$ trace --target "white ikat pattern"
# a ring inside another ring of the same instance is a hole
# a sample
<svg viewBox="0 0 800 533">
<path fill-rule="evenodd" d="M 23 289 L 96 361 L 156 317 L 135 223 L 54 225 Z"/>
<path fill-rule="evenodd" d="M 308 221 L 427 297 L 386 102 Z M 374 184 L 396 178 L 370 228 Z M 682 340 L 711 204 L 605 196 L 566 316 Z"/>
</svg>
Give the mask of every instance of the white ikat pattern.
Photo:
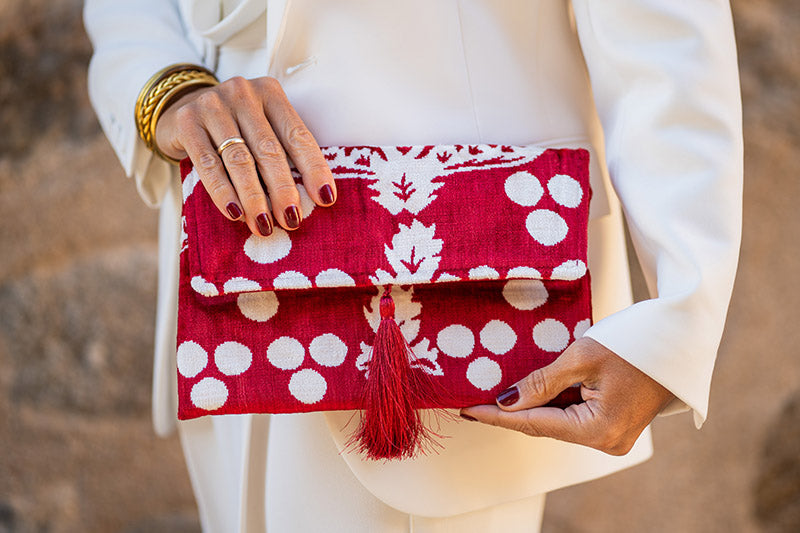
<svg viewBox="0 0 800 533">
<path fill-rule="evenodd" d="M 252 361 L 252 353 L 249 348 L 240 343 L 233 341 L 227 341 L 218 345 L 214 352 L 214 366 L 223 374 L 227 376 L 233 376 L 242 374 L 250 368 Z M 203 410 L 212 411 L 224 406 L 229 394 L 226 384 L 220 379 L 208 376 L 191 385 L 190 398 L 195 406 Z M 208 366 L 209 358 L 207 351 L 195 341 L 184 341 L 178 346 L 176 355 L 178 371 L 182 377 L 189 379 L 197 377 Z"/>
<path fill-rule="evenodd" d="M 322 400 L 328 389 L 328 384 L 324 376 L 317 370 L 310 368 L 301 368 L 306 361 L 306 349 L 300 341 L 290 336 L 283 336 L 271 342 L 267 349 L 267 361 L 280 370 L 293 371 L 288 384 L 289 393 L 296 399 L 305 404 L 312 405 Z M 348 352 L 348 347 L 342 339 L 333 333 L 326 333 L 317 336 L 309 343 L 308 350 L 312 360 L 323 367 L 337 367 L 344 363 Z"/>
</svg>

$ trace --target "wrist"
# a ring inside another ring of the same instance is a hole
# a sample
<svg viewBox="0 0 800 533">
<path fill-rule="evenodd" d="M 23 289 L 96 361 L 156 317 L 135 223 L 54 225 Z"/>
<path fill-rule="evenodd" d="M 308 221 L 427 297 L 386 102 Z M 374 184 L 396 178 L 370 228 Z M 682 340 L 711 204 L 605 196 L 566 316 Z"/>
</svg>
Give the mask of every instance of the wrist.
<svg viewBox="0 0 800 533">
<path fill-rule="evenodd" d="M 148 148 L 160 157 L 176 165 L 177 160 L 163 153 L 156 143 L 156 127 L 159 119 L 165 110 L 178 99 L 187 93 L 199 88 L 217 85 L 219 82 L 211 72 L 203 67 L 189 64 L 176 64 L 165 68 L 153 75 L 142 88 L 137 99 L 134 115 L 138 133 Z"/>
</svg>

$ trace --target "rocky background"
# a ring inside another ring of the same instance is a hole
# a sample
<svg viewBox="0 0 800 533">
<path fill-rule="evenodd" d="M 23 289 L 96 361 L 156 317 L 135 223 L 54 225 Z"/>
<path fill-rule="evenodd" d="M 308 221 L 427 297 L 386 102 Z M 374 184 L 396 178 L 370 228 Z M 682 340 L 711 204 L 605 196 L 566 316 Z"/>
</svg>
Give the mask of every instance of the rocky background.
<svg viewBox="0 0 800 533">
<path fill-rule="evenodd" d="M 0 7 L 0 223 L 0 532 L 188 532 L 201 530 L 178 438 L 160 439 L 153 434 L 149 416 L 151 361 L 156 282 L 156 213 L 143 206 L 100 131 L 86 96 L 86 66 L 91 52 L 76 0 L 5 0 Z M 552 493 L 545 515 L 546 533 L 639 531 L 724 532 L 800 532 L 800 328 L 789 314 L 800 307 L 800 255 L 795 247 L 800 231 L 797 202 L 800 197 L 800 113 L 797 88 L 800 82 L 800 5 L 794 0 L 734 0 L 745 108 L 746 144 L 745 218 L 741 265 L 712 390 L 710 417 L 702 431 L 696 431 L 688 414 L 656 420 L 654 427 L 656 457 L 644 465 L 604 479 Z"/>
</svg>

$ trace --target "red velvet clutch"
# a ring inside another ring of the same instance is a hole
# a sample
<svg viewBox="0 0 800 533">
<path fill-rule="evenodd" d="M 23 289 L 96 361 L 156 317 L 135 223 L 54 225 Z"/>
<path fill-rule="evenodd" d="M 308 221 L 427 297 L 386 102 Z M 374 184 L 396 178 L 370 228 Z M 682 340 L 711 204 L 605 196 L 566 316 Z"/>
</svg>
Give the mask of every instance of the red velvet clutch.
<svg viewBox="0 0 800 533">
<path fill-rule="evenodd" d="M 419 409 L 494 403 L 497 394 L 535 369 L 550 363 L 591 325 L 590 284 L 586 264 L 589 199 L 588 151 L 580 149 L 546 149 L 530 146 L 472 145 L 351 146 L 322 148 L 337 184 L 337 201 L 331 208 L 313 205 L 294 170 L 304 219 L 299 230 L 287 232 L 277 226 L 269 237 L 254 236 L 242 222 L 231 222 L 218 212 L 188 160 L 182 163 L 184 233 L 181 251 L 177 350 L 179 419 L 236 413 L 280 413 L 350 409 L 365 409 L 357 439 L 370 457 L 406 457 L 422 443 Z"/>
</svg>

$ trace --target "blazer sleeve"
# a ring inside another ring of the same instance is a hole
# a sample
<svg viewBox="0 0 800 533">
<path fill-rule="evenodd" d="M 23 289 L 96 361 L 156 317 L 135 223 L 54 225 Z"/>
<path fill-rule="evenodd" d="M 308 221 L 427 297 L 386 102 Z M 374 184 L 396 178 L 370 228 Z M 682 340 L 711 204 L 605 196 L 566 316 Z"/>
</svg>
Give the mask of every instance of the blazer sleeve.
<svg viewBox="0 0 800 533">
<path fill-rule="evenodd" d="M 706 418 L 712 372 L 725 321 L 738 261 L 741 234 L 743 154 L 741 101 L 732 18 L 728 0 L 694 0 L 686 3 L 667 0 L 573 0 L 573 13 L 606 143 L 606 159 L 612 183 L 620 201 L 652 297 L 603 319 L 589 329 L 587 335 L 611 349 L 674 393 L 678 399 L 661 414 L 692 408 L 698 429 Z"/>
<path fill-rule="evenodd" d="M 179 63 L 203 64 L 201 54 L 187 37 L 177 2 L 169 0 L 87 0 L 84 6 L 84 23 L 94 49 L 89 67 L 88 80 L 89 96 L 104 132 L 110 141 L 128 176 L 135 178 L 138 192 L 148 205 L 156 207 L 160 204 L 172 175 L 171 165 L 152 154 L 138 137 L 134 119 L 134 108 L 139 91 L 153 74 L 168 65 Z"/>
</svg>

